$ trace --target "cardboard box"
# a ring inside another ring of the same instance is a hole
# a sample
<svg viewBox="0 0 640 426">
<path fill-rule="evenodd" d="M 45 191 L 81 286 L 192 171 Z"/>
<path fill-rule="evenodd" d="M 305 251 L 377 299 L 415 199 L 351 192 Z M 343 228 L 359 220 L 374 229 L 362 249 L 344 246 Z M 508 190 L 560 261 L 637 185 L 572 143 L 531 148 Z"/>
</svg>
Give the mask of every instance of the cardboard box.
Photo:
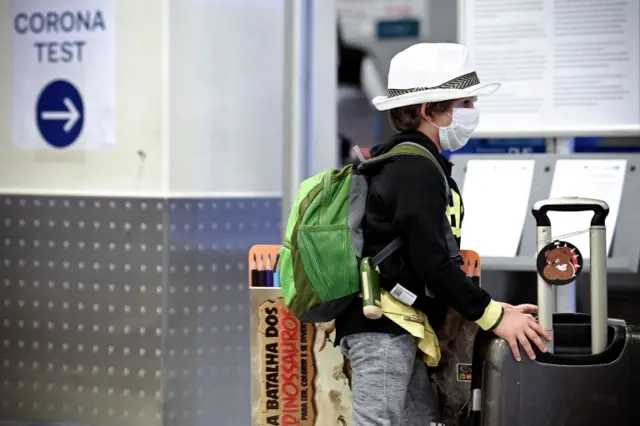
<svg viewBox="0 0 640 426">
<path fill-rule="evenodd" d="M 280 288 L 250 288 L 251 321 L 251 350 L 253 426 L 281 425 L 324 426 L 346 426 L 351 424 L 351 394 L 345 361 L 338 348 L 333 346 L 333 334 L 322 349 L 325 333 L 321 326 L 300 323 L 286 310 Z"/>
</svg>

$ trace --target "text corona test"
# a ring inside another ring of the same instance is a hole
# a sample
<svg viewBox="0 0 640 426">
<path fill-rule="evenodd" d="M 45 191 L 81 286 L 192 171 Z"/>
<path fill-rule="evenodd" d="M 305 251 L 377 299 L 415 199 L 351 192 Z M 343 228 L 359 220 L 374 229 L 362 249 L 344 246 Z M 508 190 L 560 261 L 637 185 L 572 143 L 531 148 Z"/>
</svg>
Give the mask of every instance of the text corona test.
<svg viewBox="0 0 640 426">
<path fill-rule="evenodd" d="M 87 43 L 87 34 L 98 32 L 103 32 L 107 30 L 104 16 L 100 10 L 68 11 L 38 11 L 31 13 L 18 13 L 14 18 L 14 31 L 20 35 L 39 35 L 43 39 L 33 42 L 36 50 L 38 63 L 60 63 L 79 62 L 83 61 L 84 50 Z M 60 40 L 61 35 L 68 37 L 68 39 Z"/>
</svg>

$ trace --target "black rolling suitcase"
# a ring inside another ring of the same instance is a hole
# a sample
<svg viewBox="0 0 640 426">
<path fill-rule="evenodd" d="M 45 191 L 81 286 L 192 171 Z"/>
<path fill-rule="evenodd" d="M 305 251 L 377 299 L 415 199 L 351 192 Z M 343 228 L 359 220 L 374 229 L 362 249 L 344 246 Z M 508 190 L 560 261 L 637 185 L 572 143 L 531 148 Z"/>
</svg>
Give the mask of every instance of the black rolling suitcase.
<svg viewBox="0 0 640 426">
<path fill-rule="evenodd" d="M 591 315 L 577 314 L 553 314 L 554 287 L 538 273 L 539 322 L 548 330 L 552 331 L 553 340 L 548 344 L 549 354 L 536 353 L 536 360 L 532 361 L 523 353 L 523 361 L 515 361 L 508 344 L 491 333 L 479 333 L 474 346 L 472 378 L 471 426 L 640 426 L 640 328 L 624 322 L 607 318 L 606 234 L 605 219 L 609 211 L 608 205 L 603 201 L 570 197 L 541 201 L 535 204 L 533 210 L 537 225 L 537 246 L 541 252 L 552 243 L 550 221 L 547 215 L 549 211 L 575 212 L 580 211 L 593 211 L 594 215 L 589 229 L 591 269 L 590 273 Z"/>
</svg>

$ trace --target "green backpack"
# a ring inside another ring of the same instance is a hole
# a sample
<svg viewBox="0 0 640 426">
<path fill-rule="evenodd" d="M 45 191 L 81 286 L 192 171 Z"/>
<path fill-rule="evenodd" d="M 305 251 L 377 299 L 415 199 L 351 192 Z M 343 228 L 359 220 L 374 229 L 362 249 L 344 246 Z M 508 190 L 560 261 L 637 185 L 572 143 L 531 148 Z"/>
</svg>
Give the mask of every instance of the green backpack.
<svg viewBox="0 0 640 426">
<path fill-rule="evenodd" d="M 368 190 L 368 177 L 360 172 L 363 166 L 381 162 L 398 155 L 418 155 L 427 158 L 437 165 L 446 182 L 446 177 L 440 164 L 428 150 L 416 143 L 406 142 L 398 145 L 387 153 L 371 159 L 364 160 L 357 166 L 349 165 L 339 170 L 330 169 L 309 178 L 302 182 L 288 219 L 284 243 L 279 254 L 281 287 L 286 305 L 290 312 L 303 323 L 315 323 L 331 321 L 336 318 L 359 293 L 361 289 L 359 265 L 364 243 L 361 225 L 364 216 Z M 376 266 L 401 246 L 401 239 L 397 238 L 372 259 L 372 266 Z M 445 216 L 446 227 L 452 234 Z"/>
</svg>

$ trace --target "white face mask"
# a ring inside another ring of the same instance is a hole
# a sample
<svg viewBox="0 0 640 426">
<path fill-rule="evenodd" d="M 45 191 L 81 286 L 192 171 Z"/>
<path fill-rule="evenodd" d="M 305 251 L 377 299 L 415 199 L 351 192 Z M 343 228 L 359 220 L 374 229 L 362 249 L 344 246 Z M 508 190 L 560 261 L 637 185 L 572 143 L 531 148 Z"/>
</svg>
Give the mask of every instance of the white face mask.
<svg viewBox="0 0 640 426">
<path fill-rule="evenodd" d="M 453 108 L 451 116 L 452 120 L 451 125 L 444 127 L 433 126 L 439 127 L 440 144 L 443 150 L 455 151 L 466 145 L 479 123 L 479 110 L 471 108 Z"/>
</svg>

